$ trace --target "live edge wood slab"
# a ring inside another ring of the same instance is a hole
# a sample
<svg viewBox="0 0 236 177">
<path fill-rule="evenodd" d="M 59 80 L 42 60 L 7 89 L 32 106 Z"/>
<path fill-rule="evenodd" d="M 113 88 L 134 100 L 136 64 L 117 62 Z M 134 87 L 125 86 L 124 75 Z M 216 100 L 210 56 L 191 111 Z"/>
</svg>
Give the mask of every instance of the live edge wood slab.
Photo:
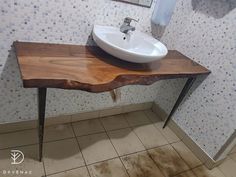
<svg viewBox="0 0 236 177">
<path fill-rule="evenodd" d="M 108 54 L 97 47 L 72 45 L 34 43 L 18 42 L 14 42 L 15 47 L 24 88 L 38 88 L 38 124 L 39 146 L 39 161 L 41 161 L 43 156 L 43 145 L 46 99 L 47 88 L 75 89 L 88 91 L 91 92 L 100 92 L 109 91 L 122 86 L 134 84 L 145 85 L 151 84 L 158 80 L 165 79 L 169 79 L 185 77 L 188 78 L 174 106 L 165 121 L 163 128 L 165 127 L 183 99 L 190 89 L 198 75 L 210 74 L 209 70 L 176 51 L 169 51 L 166 57 L 158 61 L 147 64 L 139 64 L 129 63 L 118 59 Z"/>
<path fill-rule="evenodd" d="M 146 64 L 136 64 L 123 61 L 116 58 L 108 54 L 97 47 L 93 46 L 70 45 L 60 44 L 29 43 L 27 42 L 14 42 L 15 47 L 24 87 L 27 88 L 50 88 L 73 89 L 83 90 L 91 92 L 101 92 L 108 91 L 126 85 L 138 84 L 139 85 L 149 85 L 158 80 L 178 78 L 187 77 L 185 78 L 195 77 L 199 75 L 210 74 L 209 70 L 193 61 L 179 52 L 170 49 L 167 56 L 161 60 Z"/>
</svg>

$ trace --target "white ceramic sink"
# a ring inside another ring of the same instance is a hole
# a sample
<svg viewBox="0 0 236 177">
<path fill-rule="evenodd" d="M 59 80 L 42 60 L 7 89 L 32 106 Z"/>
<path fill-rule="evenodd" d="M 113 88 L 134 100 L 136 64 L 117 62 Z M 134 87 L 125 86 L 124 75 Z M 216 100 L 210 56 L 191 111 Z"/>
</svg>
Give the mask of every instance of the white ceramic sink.
<svg viewBox="0 0 236 177">
<path fill-rule="evenodd" d="M 130 32 L 129 34 L 125 34 L 120 32 L 119 28 L 108 26 L 106 26 L 94 25 L 93 32 L 93 38 L 97 45 L 105 51 L 110 54 L 120 59 L 131 62 L 138 63 L 146 63 L 161 59 L 167 55 L 168 51 L 165 45 L 161 43 L 161 42 L 150 36 L 144 33 L 138 31 Z"/>
</svg>

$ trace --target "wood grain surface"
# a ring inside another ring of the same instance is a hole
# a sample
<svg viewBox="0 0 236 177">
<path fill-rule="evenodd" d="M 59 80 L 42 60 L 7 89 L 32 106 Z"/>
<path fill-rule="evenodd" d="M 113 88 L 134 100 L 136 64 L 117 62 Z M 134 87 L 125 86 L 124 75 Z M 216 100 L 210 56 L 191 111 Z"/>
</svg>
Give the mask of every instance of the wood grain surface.
<svg viewBox="0 0 236 177">
<path fill-rule="evenodd" d="M 199 75 L 210 74 L 209 70 L 188 58 L 177 51 L 169 50 L 168 55 L 163 59 L 147 64 L 138 64 L 126 62 L 109 55 L 98 47 L 92 46 L 57 44 L 29 43 L 27 42 L 13 42 L 16 49 L 16 53 L 23 83 L 24 88 L 51 88 L 74 89 L 83 90 L 91 92 L 102 92 L 111 90 L 122 86 L 135 84 L 140 85 L 149 85 L 159 80 L 186 77 L 195 77 Z"/>
</svg>

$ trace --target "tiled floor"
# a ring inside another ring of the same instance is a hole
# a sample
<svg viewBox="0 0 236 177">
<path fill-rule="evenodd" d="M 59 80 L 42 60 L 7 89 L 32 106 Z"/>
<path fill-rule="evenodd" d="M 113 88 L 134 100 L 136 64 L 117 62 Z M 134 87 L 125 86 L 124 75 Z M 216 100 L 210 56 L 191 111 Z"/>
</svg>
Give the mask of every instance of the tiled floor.
<svg viewBox="0 0 236 177">
<path fill-rule="evenodd" d="M 33 173 L 24 176 L 39 177 L 43 176 L 52 177 L 172 177 L 236 177 L 236 152 L 231 154 L 223 164 L 211 171 L 206 169 L 198 159 L 178 137 L 167 127 L 163 131 L 162 127 L 162 123 L 153 112 L 147 110 L 145 111 L 140 111 L 97 119 L 82 121 L 70 124 L 47 127 L 45 131 L 44 148 L 44 155 L 43 162 L 38 162 L 37 157 L 38 153 L 37 136 L 37 131 L 33 129 L 5 134 L 0 134 L 0 176 L 16 176 L 15 174 L 7 175 L 2 174 L 4 170 L 29 170 Z M 23 163 L 19 165 L 11 165 L 10 152 L 14 148 L 22 151 L 25 155 L 25 159 Z"/>
</svg>

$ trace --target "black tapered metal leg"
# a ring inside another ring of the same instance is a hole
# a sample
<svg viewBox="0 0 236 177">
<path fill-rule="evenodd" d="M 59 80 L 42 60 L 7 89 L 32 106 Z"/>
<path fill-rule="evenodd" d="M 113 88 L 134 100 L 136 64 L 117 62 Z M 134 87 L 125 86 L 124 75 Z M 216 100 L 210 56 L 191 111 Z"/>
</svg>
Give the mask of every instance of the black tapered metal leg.
<svg viewBox="0 0 236 177">
<path fill-rule="evenodd" d="M 168 123 L 170 120 L 172 116 L 182 101 L 185 96 L 188 92 L 196 79 L 197 78 L 191 78 L 193 77 L 189 78 L 188 79 L 185 84 L 185 85 L 180 94 L 175 104 L 170 113 L 165 121 L 163 128 L 165 128 Z"/>
<path fill-rule="evenodd" d="M 47 88 L 38 88 L 38 128 L 39 144 L 39 161 L 42 161 L 43 149 L 43 145 L 44 129 L 45 116 L 46 100 L 46 96 Z"/>
</svg>

